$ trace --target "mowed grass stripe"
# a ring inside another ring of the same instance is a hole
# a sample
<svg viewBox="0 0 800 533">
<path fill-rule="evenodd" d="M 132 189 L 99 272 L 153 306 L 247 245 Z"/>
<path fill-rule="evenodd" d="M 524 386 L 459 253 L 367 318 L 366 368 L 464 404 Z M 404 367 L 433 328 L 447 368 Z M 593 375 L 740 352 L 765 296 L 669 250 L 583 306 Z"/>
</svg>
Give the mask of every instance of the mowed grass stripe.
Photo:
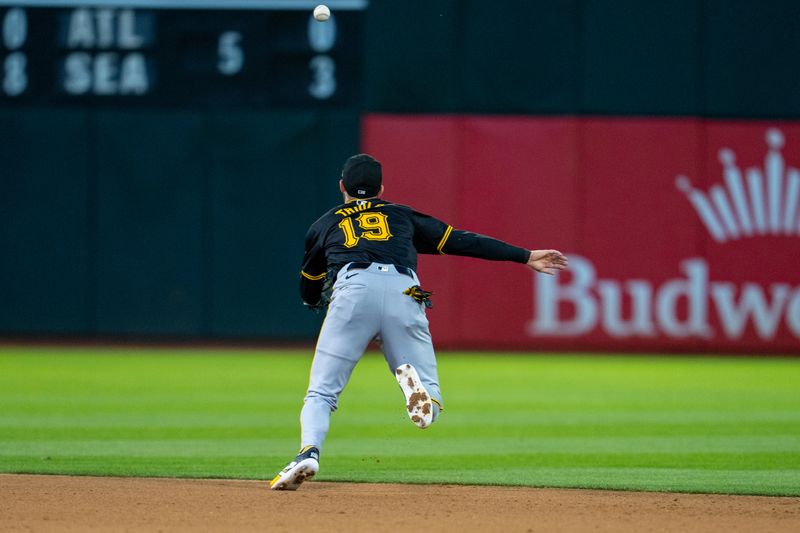
<svg viewBox="0 0 800 533">
<path fill-rule="evenodd" d="M 322 480 L 466 483 L 800 495 L 800 361 L 791 359 L 653 357 L 474 355 L 447 353 L 439 358 L 446 410 L 440 422 L 423 432 L 408 423 L 397 384 L 380 356 L 367 356 L 359 365 L 340 403 L 323 455 Z M 116 475 L 269 478 L 292 456 L 298 444 L 299 414 L 311 359 L 307 351 L 271 352 L 268 357 L 252 351 L 0 348 L 0 471 Z"/>
<path fill-rule="evenodd" d="M 477 454 L 486 450 L 488 445 L 501 450 L 503 454 L 516 453 L 524 454 L 561 453 L 577 455 L 619 454 L 632 456 L 638 454 L 688 454 L 700 452 L 708 454 L 760 453 L 800 453 L 800 444 L 794 435 L 775 436 L 721 437 L 605 437 L 583 438 L 545 437 L 538 438 L 484 437 L 477 439 L 452 439 L 446 436 L 428 439 L 433 446 L 456 446 L 460 455 Z M 70 455 L 124 455 L 139 456 L 176 454 L 182 456 L 195 456 L 218 452 L 226 455 L 231 453 L 252 456 L 263 455 L 264 450 L 284 443 L 283 439 L 233 437 L 222 434 L 213 438 L 201 439 L 176 436 L 170 439 L 152 438 L 61 440 L 0 441 L 0 455 L 14 455 L 22 449 L 25 453 L 43 455 L 61 454 Z M 406 457 L 431 455 L 431 451 L 425 447 L 409 450 L 403 444 L 382 439 L 341 439 L 337 446 L 331 445 L 330 450 L 342 455 L 356 455 L 370 452 L 372 447 L 379 446 L 383 454 L 399 453 Z M 224 449 L 219 446 L 220 441 L 227 441 Z M 175 442 L 180 443 L 180 450 L 176 450 Z"/>
<path fill-rule="evenodd" d="M 603 464 L 613 460 L 614 464 L 646 464 L 660 460 L 659 466 L 669 466 L 677 456 L 714 458 L 717 463 L 731 456 L 748 456 L 748 462 L 758 460 L 760 468 L 766 465 L 774 466 L 776 458 L 785 464 L 797 466 L 797 446 L 779 442 L 771 446 L 765 441 L 754 447 L 751 442 L 739 440 L 723 446 L 682 445 L 671 446 L 675 441 L 661 441 L 658 445 L 648 446 L 644 443 L 631 444 L 621 441 L 609 441 L 595 447 L 589 442 L 555 439 L 539 444 L 481 440 L 477 443 L 459 443 L 455 450 L 447 448 L 448 441 L 443 439 L 430 444 L 444 448 L 438 450 L 420 449 L 408 450 L 381 440 L 365 439 L 359 445 L 344 447 L 344 443 L 329 447 L 328 452 L 337 457 L 359 456 L 373 454 L 376 446 L 386 458 L 397 457 L 417 460 L 422 457 L 476 456 L 495 446 L 502 446 L 502 452 L 498 454 L 504 458 L 513 455 L 536 457 L 531 463 L 540 464 L 544 456 L 559 456 L 577 464 L 584 457 L 591 457 L 593 462 L 603 458 Z M 71 456 L 157 457 L 161 456 L 190 457 L 217 456 L 264 457 L 266 450 L 274 450 L 284 443 L 284 439 L 229 439 L 217 438 L 202 440 L 195 439 L 133 440 L 97 440 L 0 443 L 0 455 L 7 457 L 66 455 Z"/>
<path fill-rule="evenodd" d="M 265 422 L 263 417 L 239 417 L 235 420 L 220 419 L 212 420 L 200 414 L 186 419 L 176 416 L 150 424 L 152 417 L 134 418 L 105 425 L 101 419 L 70 421 L 68 417 L 60 416 L 56 419 L 39 417 L 22 420 L 0 420 L 0 427 L 6 428 L 0 442 L 21 441 L 107 439 L 147 440 L 166 438 L 184 439 L 223 438 L 269 438 L 277 431 L 282 432 L 283 428 L 274 421 Z M 756 439 L 771 438 L 785 438 L 789 445 L 800 445 L 795 437 L 800 431 L 800 425 L 793 423 L 762 422 L 745 424 L 732 422 L 717 424 L 649 424 L 646 428 L 640 423 L 624 427 L 618 422 L 603 424 L 566 425 L 539 423 L 535 424 L 527 423 L 512 430 L 502 431 L 495 425 L 493 431 L 481 431 L 481 439 L 518 440 L 544 442 L 548 439 L 559 438 L 626 439 L 649 438 L 684 439 L 688 442 L 695 442 L 699 439 L 720 438 L 723 442 L 729 439 L 750 438 L 756 433 Z M 344 428 L 348 428 L 359 434 L 380 434 L 403 437 L 403 430 L 385 427 L 392 420 L 387 417 L 374 417 L 360 424 L 342 424 Z M 445 433 L 428 431 L 427 439 L 474 439 L 474 426 L 461 425 L 447 428 Z M 403 419 L 393 422 L 399 424 Z"/>
</svg>

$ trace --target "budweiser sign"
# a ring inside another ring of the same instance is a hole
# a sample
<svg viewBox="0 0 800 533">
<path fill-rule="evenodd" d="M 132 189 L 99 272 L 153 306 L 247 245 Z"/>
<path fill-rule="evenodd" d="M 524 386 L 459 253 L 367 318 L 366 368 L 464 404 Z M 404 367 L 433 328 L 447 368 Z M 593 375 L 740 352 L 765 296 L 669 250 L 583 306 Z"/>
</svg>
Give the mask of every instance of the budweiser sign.
<svg viewBox="0 0 800 533">
<path fill-rule="evenodd" d="M 570 255 L 570 270 L 553 277 L 529 274 L 521 269 L 456 258 L 445 261 L 420 257 L 421 278 L 437 293 L 436 311 L 430 315 L 432 332 L 440 345 L 451 347 L 511 347 L 542 350 L 687 351 L 800 353 L 800 123 L 639 117 L 422 116 L 372 115 L 365 120 L 366 149 L 378 153 L 397 178 L 390 183 L 392 199 L 438 215 L 459 227 L 479 231 L 534 248 L 557 247 Z"/>
<path fill-rule="evenodd" d="M 538 315 L 529 325 L 530 335 L 574 336 L 586 334 L 599 327 L 609 336 L 617 338 L 668 336 L 674 338 L 695 337 L 709 339 L 720 333 L 733 340 L 741 338 L 748 323 L 752 323 L 761 340 L 772 340 L 783 322 L 795 337 L 800 339 L 800 286 L 794 287 L 780 282 L 766 288 L 756 283 L 745 283 L 740 286 L 730 282 L 710 280 L 708 263 L 701 258 L 687 259 L 680 264 L 680 276 L 657 285 L 645 279 L 616 280 L 598 278 L 594 265 L 587 259 L 573 254 L 570 258 L 571 282 L 561 283 L 554 277 L 537 275 L 533 302 Z M 559 312 L 565 304 L 573 308 L 572 316 L 566 319 Z M 711 314 L 716 316 L 721 331 L 717 332 L 710 322 Z M 630 311 L 623 317 L 623 303 L 630 301 Z M 682 300 L 686 310 L 680 317 L 677 308 Z"/>
<path fill-rule="evenodd" d="M 646 273 L 635 279 L 615 279 L 598 275 L 596 265 L 588 257 L 570 255 L 571 275 L 562 277 L 534 276 L 534 318 L 528 323 L 528 334 L 537 337 L 546 336 L 571 337 L 587 335 L 597 331 L 616 339 L 667 337 L 673 339 L 740 340 L 749 329 L 762 341 L 771 342 L 781 330 L 800 340 L 800 286 L 779 278 L 770 283 L 726 280 L 725 267 L 713 269 L 706 257 L 689 257 L 675 262 L 675 276 L 659 282 L 648 278 Z M 714 184 L 706 191 L 695 188 L 687 175 L 678 175 L 675 181 L 677 188 L 686 198 L 713 242 L 718 244 L 770 236 L 796 239 L 800 232 L 798 201 L 800 194 L 800 170 L 787 166 L 781 151 L 786 139 L 780 130 L 771 128 L 765 134 L 767 150 L 763 165 L 742 170 L 732 149 L 723 146 L 717 153 L 724 184 Z M 754 262 L 754 268 L 761 268 L 772 259 L 768 257 L 751 258 L 744 249 L 740 259 Z"/>
</svg>

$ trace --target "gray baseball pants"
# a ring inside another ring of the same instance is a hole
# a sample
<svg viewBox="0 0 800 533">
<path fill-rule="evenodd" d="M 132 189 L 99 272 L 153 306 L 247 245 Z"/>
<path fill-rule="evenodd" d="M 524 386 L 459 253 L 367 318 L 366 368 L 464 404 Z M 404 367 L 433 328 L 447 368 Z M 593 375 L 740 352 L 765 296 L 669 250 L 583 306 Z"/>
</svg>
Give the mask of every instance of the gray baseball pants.
<svg viewBox="0 0 800 533">
<path fill-rule="evenodd" d="M 420 283 L 415 273 L 412 277 L 401 273 L 392 265 L 373 263 L 367 268 L 348 270 L 348 264 L 339 271 L 333 288 L 332 299 L 319 335 L 311 370 L 309 386 L 301 414 L 302 447 L 313 445 L 321 448 L 329 428 L 331 413 L 336 410 L 339 396 L 347 383 L 354 368 L 372 339 L 380 337 L 383 352 L 392 376 L 400 365 L 408 363 L 415 367 L 423 384 L 433 399 L 441 404 L 441 395 L 438 381 L 436 361 L 424 305 L 402 292 L 406 289 Z M 439 413 L 439 407 L 434 403 L 434 421 Z"/>
</svg>

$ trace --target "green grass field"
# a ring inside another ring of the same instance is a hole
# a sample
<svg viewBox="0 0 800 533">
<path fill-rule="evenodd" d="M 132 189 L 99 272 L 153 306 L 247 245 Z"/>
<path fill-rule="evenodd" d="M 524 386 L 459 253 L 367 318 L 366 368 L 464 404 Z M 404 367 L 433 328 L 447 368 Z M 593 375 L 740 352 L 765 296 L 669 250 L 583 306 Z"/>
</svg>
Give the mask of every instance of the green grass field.
<svg viewBox="0 0 800 533">
<path fill-rule="evenodd" d="M 492 484 L 800 496 L 800 359 L 654 357 L 477 355 L 443 353 L 439 361 L 446 411 L 434 426 L 421 432 L 406 419 L 402 394 L 382 358 L 371 353 L 361 361 L 343 395 L 323 453 L 320 480 L 333 481 Z M 310 367 L 309 352 L 268 351 L 0 347 L 0 472 L 269 479 L 294 455 L 299 444 L 299 413 Z"/>
</svg>

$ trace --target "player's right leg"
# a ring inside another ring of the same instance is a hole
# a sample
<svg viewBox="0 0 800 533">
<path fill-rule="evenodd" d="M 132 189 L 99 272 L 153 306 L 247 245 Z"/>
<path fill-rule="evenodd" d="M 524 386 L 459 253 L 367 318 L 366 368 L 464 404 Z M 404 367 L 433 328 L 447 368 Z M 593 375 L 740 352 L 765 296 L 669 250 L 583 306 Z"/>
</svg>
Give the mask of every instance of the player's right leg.
<svg viewBox="0 0 800 533">
<path fill-rule="evenodd" d="M 409 286 L 419 282 L 404 275 L 400 275 L 395 277 L 387 288 L 384 306 L 385 313 L 381 329 L 382 345 L 384 355 L 406 398 L 406 406 L 409 416 L 414 424 L 421 428 L 426 428 L 438 417 L 442 404 L 435 354 L 424 307 L 402 292 Z"/>
<path fill-rule="evenodd" d="M 414 366 L 409 363 L 403 363 L 395 368 L 395 376 L 405 397 L 406 408 L 409 417 L 413 423 L 421 429 L 425 429 L 432 424 L 437 406 L 431 394 L 425 386 Z"/>
</svg>

